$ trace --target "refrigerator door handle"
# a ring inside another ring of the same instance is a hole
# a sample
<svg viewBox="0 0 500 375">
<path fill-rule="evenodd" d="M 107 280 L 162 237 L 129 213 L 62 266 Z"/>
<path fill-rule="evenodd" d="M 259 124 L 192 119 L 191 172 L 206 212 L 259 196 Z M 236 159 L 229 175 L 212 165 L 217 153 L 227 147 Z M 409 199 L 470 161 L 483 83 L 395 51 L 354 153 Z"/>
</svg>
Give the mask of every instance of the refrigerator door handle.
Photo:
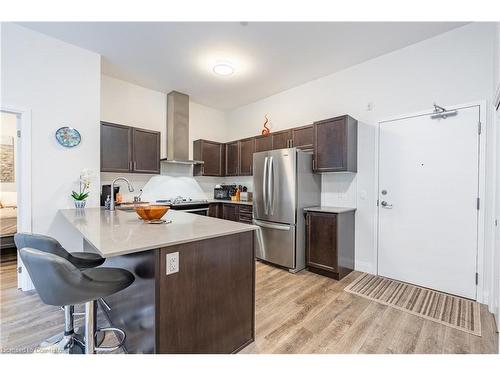
<svg viewBox="0 0 500 375">
<path fill-rule="evenodd" d="M 276 224 L 266 223 L 259 220 L 254 219 L 253 222 L 255 225 L 266 228 L 279 230 L 288 231 L 292 228 L 291 227 L 290 225 Z"/>
<path fill-rule="evenodd" d="M 268 174 L 269 172 L 268 184 L 269 194 L 268 192 L 269 197 L 270 215 L 274 215 L 274 167 L 273 158 L 272 155 L 269 159 L 269 165 L 270 163 L 269 170 Z"/>
<path fill-rule="evenodd" d="M 268 215 L 268 203 L 267 198 L 268 200 L 267 193 L 267 184 L 268 164 L 268 157 L 265 157 L 264 161 L 263 180 L 262 193 L 263 191 L 263 197 L 264 211 L 265 215 Z"/>
</svg>

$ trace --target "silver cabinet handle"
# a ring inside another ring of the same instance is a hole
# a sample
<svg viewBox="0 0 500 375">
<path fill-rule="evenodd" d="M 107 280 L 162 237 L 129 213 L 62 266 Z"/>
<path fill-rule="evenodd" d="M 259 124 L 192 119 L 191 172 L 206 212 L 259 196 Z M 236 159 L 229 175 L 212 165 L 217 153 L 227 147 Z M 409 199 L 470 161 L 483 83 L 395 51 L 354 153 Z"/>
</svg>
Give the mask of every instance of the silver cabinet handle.
<svg viewBox="0 0 500 375">
<path fill-rule="evenodd" d="M 271 224 L 263 222 L 259 220 L 254 219 L 253 222 L 256 225 L 264 228 L 275 229 L 279 230 L 288 231 L 290 230 L 290 226 L 288 225 Z"/>
<path fill-rule="evenodd" d="M 392 209 L 393 205 L 392 204 L 388 204 L 388 202 L 384 201 L 382 201 L 381 204 L 382 207 L 388 209 Z"/>
</svg>

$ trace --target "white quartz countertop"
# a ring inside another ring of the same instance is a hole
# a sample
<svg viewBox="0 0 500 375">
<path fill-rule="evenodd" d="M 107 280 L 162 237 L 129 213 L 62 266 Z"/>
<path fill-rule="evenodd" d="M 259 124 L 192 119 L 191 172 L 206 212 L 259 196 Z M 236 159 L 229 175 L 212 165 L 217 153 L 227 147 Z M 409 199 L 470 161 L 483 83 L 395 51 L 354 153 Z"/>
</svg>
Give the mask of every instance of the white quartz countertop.
<svg viewBox="0 0 500 375">
<path fill-rule="evenodd" d="M 112 212 L 101 208 L 87 208 L 82 210 L 70 209 L 59 210 L 60 214 L 75 228 L 80 232 L 87 242 L 92 246 L 104 257 L 118 256 L 141 251 L 185 243 L 244 232 L 256 230 L 257 226 L 178 211 L 171 210 L 162 218 L 173 222 L 166 224 L 148 224 L 141 220 L 134 211 L 127 211 L 117 210 Z"/>
<path fill-rule="evenodd" d="M 213 199 L 208 201 L 210 202 L 208 203 L 220 203 L 231 204 L 250 205 L 250 206 L 254 204 L 253 203 L 252 201 L 235 201 L 227 200 Z"/>
<path fill-rule="evenodd" d="M 347 207 L 341 207 L 321 206 L 314 206 L 316 207 L 312 207 L 304 208 L 304 211 L 320 212 L 331 213 L 336 213 L 338 214 L 353 211 L 357 210 L 355 209 L 357 208 Z"/>
</svg>

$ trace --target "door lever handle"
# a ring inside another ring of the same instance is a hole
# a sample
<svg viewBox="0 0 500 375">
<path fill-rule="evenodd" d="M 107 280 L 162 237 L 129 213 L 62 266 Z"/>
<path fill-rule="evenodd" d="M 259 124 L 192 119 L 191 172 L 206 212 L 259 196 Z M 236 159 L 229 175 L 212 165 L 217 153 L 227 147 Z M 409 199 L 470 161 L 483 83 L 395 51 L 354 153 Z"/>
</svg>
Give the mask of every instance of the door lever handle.
<svg viewBox="0 0 500 375">
<path fill-rule="evenodd" d="M 392 209 L 393 207 L 393 205 L 392 204 L 388 204 L 386 201 L 382 201 L 381 204 L 381 206 L 387 209 Z"/>
</svg>

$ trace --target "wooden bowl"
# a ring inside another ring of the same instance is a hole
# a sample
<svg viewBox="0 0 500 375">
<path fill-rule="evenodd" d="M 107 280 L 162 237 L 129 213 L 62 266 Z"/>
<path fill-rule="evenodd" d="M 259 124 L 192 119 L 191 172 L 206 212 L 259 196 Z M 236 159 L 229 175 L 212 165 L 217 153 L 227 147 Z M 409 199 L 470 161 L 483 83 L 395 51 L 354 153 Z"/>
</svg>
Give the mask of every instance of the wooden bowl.
<svg viewBox="0 0 500 375">
<path fill-rule="evenodd" d="M 170 208 L 169 206 L 159 205 L 136 205 L 134 209 L 137 214 L 144 220 L 150 221 L 153 220 L 158 220 L 162 218 Z"/>
</svg>

